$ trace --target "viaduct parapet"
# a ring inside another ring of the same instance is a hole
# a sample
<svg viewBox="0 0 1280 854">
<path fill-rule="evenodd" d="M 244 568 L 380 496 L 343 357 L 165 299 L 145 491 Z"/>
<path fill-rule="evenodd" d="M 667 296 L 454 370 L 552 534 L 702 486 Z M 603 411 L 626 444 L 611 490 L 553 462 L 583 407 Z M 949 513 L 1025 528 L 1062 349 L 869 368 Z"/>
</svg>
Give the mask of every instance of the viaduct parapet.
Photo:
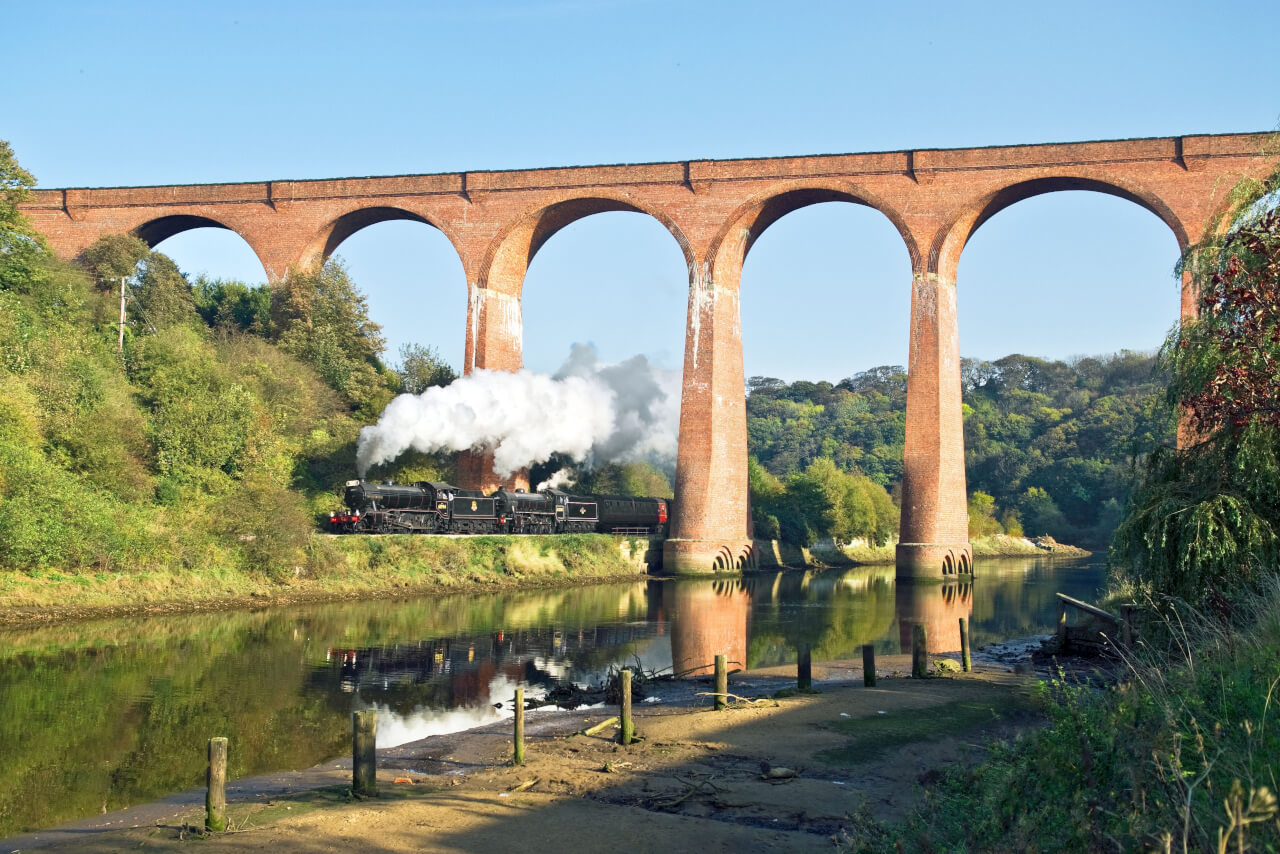
<svg viewBox="0 0 1280 854">
<path fill-rule="evenodd" d="M 521 295 L 525 274 L 538 249 L 561 228 L 583 217 L 606 211 L 633 211 L 654 217 L 669 231 L 688 261 L 689 295 L 676 484 L 676 513 L 665 549 L 666 567 L 679 573 L 736 570 L 755 563 L 748 515 L 746 423 L 739 301 L 741 268 L 753 244 L 772 223 L 798 207 L 838 200 L 873 207 L 890 220 L 906 245 L 912 264 L 910 337 L 899 577 L 933 577 L 970 572 L 956 304 L 956 269 L 963 247 L 984 221 L 1023 198 L 1064 190 L 1090 190 L 1124 198 L 1151 211 L 1171 229 L 1182 249 L 1199 240 L 1210 217 L 1226 209 L 1229 191 L 1240 177 L 1266 175 L 1276 158 L 1262 154 L 1270 136 L 1256 133 L 1016 146 L 357 178 L 152 187 L 38 190 L 22 209 L 62 256 L 75 257 L 104 234 L 132 232 L 152 245 L 187 229 L 210 226 L 232 229 L 251 246 L 272 280 L 328 257 L 344 239 L 370 224 L 399 218 L 426 223 L 445 233 L 460 256 L 469 292 L 464 369 L 518 370 L 522 365 Z M 498 486 L 490 460 L 475 455 L 461 466 L 469 488 Z M 1194 298 L 1183 281 L 1182 315 L 1194 312 Z"/>
</svg>

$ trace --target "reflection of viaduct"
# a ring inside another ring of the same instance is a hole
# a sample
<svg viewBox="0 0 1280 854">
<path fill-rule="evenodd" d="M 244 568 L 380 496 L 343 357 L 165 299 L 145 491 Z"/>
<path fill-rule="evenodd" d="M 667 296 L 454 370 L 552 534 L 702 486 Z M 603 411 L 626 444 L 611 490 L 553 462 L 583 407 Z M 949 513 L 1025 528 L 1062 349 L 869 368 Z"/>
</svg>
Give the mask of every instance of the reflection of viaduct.
<svg viewBox="0 0 1280 854">
<path fill-rule="evenodd" d="M 912 269 L 908 397 L 899 573 L 928 576 L 969 570 L 955 279 L 960 252 L 978 227 L 1000 210 L 1027 197 L 1062 190 L 1093 190 L 1130 200 L 1162 218 L 1184 248 L 1199 239 L 1207 217 L 1221 210 L 1237 176 L 1265 173 L 1264 134 L 1246 134 L 985 148 L 345 179 L 212 185 L 39 191 L 23 209 L 61 254 L 74 257 L 104 233 L 133 232 L 153 245 L 181 231 L 210 225 L 234 230 L 248 242 L 273 280 L 289 269 L 326 258 L 347 236 L 373 223 L 398 218 L 428 223 L 444 233 L 460 255 L 469 292 L 464 369 L 516 370 L 522 366 L 521 292 L 526 271 L 536 252 L 554 233 L 577 219 L 604 211 L 638 211 L 659 220 L 677 241 L 689 267 L 689 297 L 674 525 L 664 553 L 668 569 L 697 572 L 742 566 L 753 558 L 748 531 L 744 382 L 739 315 L 739 282 L 744 259 L 755 241 L 776 220 L 799 207 L 842 200 L 876 208 L 894 224 L 908 248 Z M 467 487 L 496 486 L 491 467 L 478 457 L 467 464 Z M 1192 312 L 1195 303 L 1183 289 L 1182 313 Z"/>
<path fill-rule="evenodd" d="M 934 653 L 958 651 L 960 647 L 959 618 L 970 618 L 973 608 L 972 585 L 968 583 L 924 584 L 903 583 L 896 586 L 896 611 L 899 622 L 901 652 L 911 652 L 913 641 L 913 626 L 923 624 L 927 632 L 927 650 Z"/>
</svg>

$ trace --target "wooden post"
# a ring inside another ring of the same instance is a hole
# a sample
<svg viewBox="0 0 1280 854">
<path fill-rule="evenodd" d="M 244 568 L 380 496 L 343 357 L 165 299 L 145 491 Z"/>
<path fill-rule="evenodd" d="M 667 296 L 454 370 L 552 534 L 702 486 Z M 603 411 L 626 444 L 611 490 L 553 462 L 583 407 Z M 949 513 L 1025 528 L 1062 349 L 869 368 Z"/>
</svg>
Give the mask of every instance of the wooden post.
<svg viewBox="0 0 1280 854">
<path fill-rule="evenodd" d="M 967 673 L 972 671 L 970 648 L 969 625 L 967 618 L 961 617 L 959 620 L 959 626 L 961 647 L 962 665 L 963 671 Z"/>
<path fill-rule="evenodd" d="M 210 738 L 208 744 L 207 793 L 206 798 L 206 830 L 213 832 L 224 832 L 227 828 L 225 785 L 228 753 L 228 739 L 224 737 Z"/>
<path fill-rule="evenodd" d="M 1056 634 L 1061 643 L 1064 652 L 1067 639 L 1067 603 L 1059 598 Z"/>
<path fill-rule="evenodd" d="M 797 648 L 797 689 L 803 691 L 811 690 L 812 684 L 811 651 L 808 644 L 799 644 Z"/>
<path fill-rule="evenodd" d="M 634 738 L 634 724 L 632 718 L 632 708 L 631 681 L 632 673 L 630 669 L 623 669 L 620 673 L 620 699 L 621 743 L 625 746 L 631 744 Z"/>
<path fill-rule="evenodd" d="M 514 711 L 513 760 L 513 765 L 524 765 L 524 690 L 521 686 L 515 689 Z"/>
<path fill-rule="evenodd" d="M 371 709 L 353 712 L 353 793 L 358 796 L 377 796 L 376 767 L 376 735 L 377 711 Z"/>
<path fill-rule="evenodd" d="M 720 654 L 715 656 L 715 686 L 714 709 L 718 711 L 723 710 L 727 707 L 727 662 L 726 655 Z"/>
<path fill-rule="evenodd" d="M 1133 619 L 1135 606 L 1131 604 L 1122 604 L 1121 609 L 1122 623 L 1121 627 L 1122 635 L 1122 643 L 1126 649 L 1132 649 L 1134 640 L 1134 632 Z"/>
<path fill-rule="evenodd" d="M 916 623 L 913 627 L 912 674 L 913 678 L 923 678 L 927 676 L 927 630 L 923 623 Z"/>
<path fill-rule="evenodd" d="M 126 318 L 126 300 L 125 289 L 127 277 L 120 277 L 120 308 L 119 325 L 118 350 L 121 354 L 123 350 L 124 333 Z"/>
<path fill-rule="evenodd" d="M 875 687 L 876 683 L 876 674 L 875 653 L 874 646 L 870 644 L 866 644 L 862 646 L 862 651 L 864 674 L 864 685 L 867 687 Z"/>
</svg>

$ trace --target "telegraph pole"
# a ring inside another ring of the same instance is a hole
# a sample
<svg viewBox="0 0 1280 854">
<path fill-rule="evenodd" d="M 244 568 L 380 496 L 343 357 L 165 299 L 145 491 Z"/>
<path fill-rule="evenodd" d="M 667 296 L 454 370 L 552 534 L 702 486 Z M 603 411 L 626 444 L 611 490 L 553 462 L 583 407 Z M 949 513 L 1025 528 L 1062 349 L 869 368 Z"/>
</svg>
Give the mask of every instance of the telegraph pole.
<svg viewBox="0 0 1280 854">
<path fill-rule="evenodd" d="M 119 352 L 123 352 L 124 333 L 126 316 L 126 300 L 125 289 L 127 277 L 123 276 L 120 279 L 120 303 L 119 326 L 118 348 Z"/>
</svg>

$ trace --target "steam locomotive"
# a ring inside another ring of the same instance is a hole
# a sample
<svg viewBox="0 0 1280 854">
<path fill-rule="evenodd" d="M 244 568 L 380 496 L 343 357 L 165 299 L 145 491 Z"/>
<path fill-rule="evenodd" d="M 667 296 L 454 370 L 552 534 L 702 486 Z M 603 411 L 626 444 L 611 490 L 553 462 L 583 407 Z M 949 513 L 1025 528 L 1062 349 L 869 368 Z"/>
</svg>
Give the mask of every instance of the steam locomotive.
<svg viewBox="0 0 1280 854">
<path fill-rule="evenodd" d="M 610 495 L 572 495 L 556 488 L 535 492 L 498 490 L 487 496 L 479 491 L 461 489 L 444 482 L 422 481 L 407 485 L 353 480 L 347 482 L 344 497 L 346 511 L 331 513 L 329 523 L 331 533 L 526 534 L 577 533 L 595 532 L 625 534 L 664 533 L 669 518 L 669 499 Z"/>
</svg>

